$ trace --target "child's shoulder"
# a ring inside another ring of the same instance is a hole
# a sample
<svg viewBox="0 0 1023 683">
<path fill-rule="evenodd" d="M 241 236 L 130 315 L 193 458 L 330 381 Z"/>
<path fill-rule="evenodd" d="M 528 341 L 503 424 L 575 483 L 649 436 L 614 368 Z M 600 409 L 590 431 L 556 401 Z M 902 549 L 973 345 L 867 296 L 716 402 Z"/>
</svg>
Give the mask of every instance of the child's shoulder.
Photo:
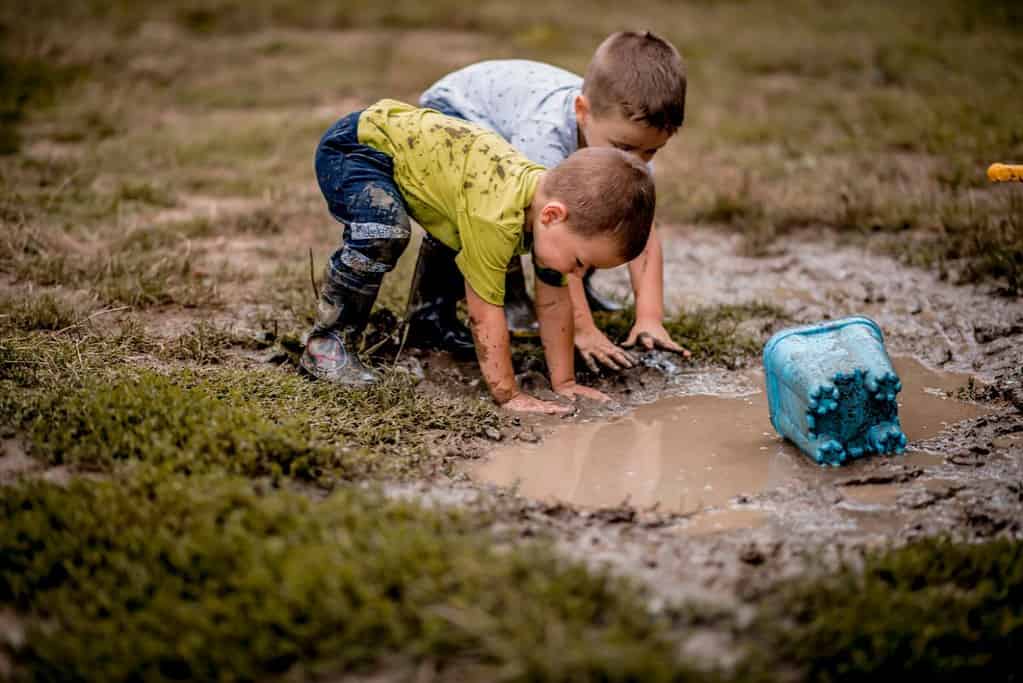
<svg viewBox="0 0 1023 683">
<path fill-rule="evenodd" d="M 581 85 L 581 76 L 548 63 L 519 59 L 508 59 L 506 60 L 488 60 L 471 64 L 448 75 L 445 79 L 462 80 L 473 80 L 486 79 L 498 81 L 505 84 L 526 83 L 535 86 L 551 82 L 558 87 Z"/>
</svg>

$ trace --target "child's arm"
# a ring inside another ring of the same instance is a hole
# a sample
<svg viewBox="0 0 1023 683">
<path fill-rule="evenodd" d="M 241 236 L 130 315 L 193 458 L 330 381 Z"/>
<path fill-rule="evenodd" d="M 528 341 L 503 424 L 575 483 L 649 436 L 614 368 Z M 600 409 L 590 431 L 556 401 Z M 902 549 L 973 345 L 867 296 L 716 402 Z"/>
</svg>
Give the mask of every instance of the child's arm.
<svg viewBox="0 0 1023 683">
<path fill-rule="evenodd" d="M 656 229 L 652 227 L 647 246 L 638 258 L 628 264 L 632 284 L 636 299 L 636 322 L 622 347 L 633 347 L 637 342 L 647 349 L 658 348 L 674 351 L 688 357 L 690 353 L 674 342 L 663 325 L 663 259 L 661 245 Z M 575 328 L 575 345 L 592 371 L 596 372 L 598 363 L 614 370 L 632 367 L 637 361 L 623 349 L 609 340 L 596 326 L 587 302 L 581 279 L 570 276 L 569 283 L 573 305 Z"/>
<path fill-rule="evenodd" d="M 639 343 L 647 349 L 658 348 L 678 352 L 688 357 L 691 353 L 673 341 L 663 324 L 664 311 L 663 302 L 663 259 L 661 243 L 655 226 L 652 226 L 646 247 L 639 257 L 628 264 L 632 285 L 636 299 L 636 319 L 634 325 L 623 346 L 629 347 Z"/>
<path fill-rule="evenodd" d="M 609 340 L 596 326 L 586 298 L 584 287 L 581 278 L 571 274 L 568 278 L 568 286 L 573 308 L 575 346 L 592 372 L 598 372 L 598 363 L 611 369 L 616 370 L 633 367 L 636 361 L 629 353 Z"/>
<path fill-rule="evenodd" d="M 470 323 L 481 371 L 495 401 L 504 408 L 517 411 L 555 414 L 568 412 L 571 408 L 553 402 L 543 401 L 522 392 L 517 385 L 511 360 L 510 343 L 504 309 L 481 299 L 466 281 L 466 292 Z"/>
<path fill-rule="evenodd" d="M 552 387 L 557 393 L 567 396 L 579 396 L 604 401 L 610 400 L 609 396 L 595 389 L 576 384 L 574 371 L 573 320 L 573 307 L 568 288 L 549 285 L 537 277 L 535 297 L 541 337 L 549 370 Z"/>
</svg>

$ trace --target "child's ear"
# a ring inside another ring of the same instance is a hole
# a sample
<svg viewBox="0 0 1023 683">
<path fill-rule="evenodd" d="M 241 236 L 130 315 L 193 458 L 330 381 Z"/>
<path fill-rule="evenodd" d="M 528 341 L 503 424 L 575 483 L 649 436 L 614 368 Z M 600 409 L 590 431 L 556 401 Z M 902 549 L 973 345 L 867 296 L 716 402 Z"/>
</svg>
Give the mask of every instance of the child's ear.
<svg viewBox="0 0 1023 683">
<path fill-rule="evenodd" d="M 585 125 L 590 115 L 590 104 L 587 98 L 584 95 L 580 94 L 576 96 L 574 103 L 574 107 L 577 123 Z"/>
<path fill-rule="evenodd" d="M 559 222 L 564 222 L 568 217 L 568 211 L 566 206 L 561 201 L 553 200 L 546 203 L 541 210 L 540 215 L 541 222 L 547 226 Z"/>
</svg>

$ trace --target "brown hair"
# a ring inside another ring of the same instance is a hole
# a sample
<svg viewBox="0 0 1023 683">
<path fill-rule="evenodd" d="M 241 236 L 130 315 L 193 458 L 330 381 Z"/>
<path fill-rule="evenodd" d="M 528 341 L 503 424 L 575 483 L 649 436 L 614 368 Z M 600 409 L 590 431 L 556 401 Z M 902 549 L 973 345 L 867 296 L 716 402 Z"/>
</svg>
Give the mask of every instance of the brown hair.
<svg viewBox="0 0 1023 683">
<path fill-rule="evenodd" d="M 547 173 L 543 182 L 545 194 L 564 203 L 568 211 L 568 222 L 572 231 L 586 237 L 610 237 L 618 241 L 621 256 L 628 262 L 641 255 L 648 239 L 654 214 L 656 199 L 654 181 L 646 166 L 635 157 L 615 148 L 581 148 Z"/>
<path fill-rule="evenodd" d="M 595 115 L 601 116 L 616 107 L 626 119 L 643 123 L 673 135 L 683 125 L 687 82 L 684 63 L 679 53 L 671 43 L 650 32 L 620 32 L 612 34 L 599 45 L 585 73 L 582 90 Z"/>
</svg>

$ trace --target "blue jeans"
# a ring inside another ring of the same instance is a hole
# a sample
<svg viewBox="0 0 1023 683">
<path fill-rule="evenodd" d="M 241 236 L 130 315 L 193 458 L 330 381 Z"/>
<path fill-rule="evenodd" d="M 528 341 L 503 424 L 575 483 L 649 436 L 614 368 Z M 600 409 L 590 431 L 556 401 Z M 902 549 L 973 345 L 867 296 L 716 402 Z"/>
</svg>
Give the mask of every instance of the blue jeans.
<svg viewBox="0 0 1023 683">
<path fill-rule="evenodd" d="M 361 112 L 355 112 L 340 119 L 322 137 L 315 154 L 315 168 L 317 179 L 331 215 L 343 225 L 342 244 L 330 257 L 326 277 L 328 281 L 325 291 L 336 291 L 339 287 L 354 293 L 375 298 L 385 273 L 393 269 L 409 241 L 411 229 L 407 208 L 393 177 L 394 167 L 391 157 L 358 141 L 358 123 Z"/>
</svg>

